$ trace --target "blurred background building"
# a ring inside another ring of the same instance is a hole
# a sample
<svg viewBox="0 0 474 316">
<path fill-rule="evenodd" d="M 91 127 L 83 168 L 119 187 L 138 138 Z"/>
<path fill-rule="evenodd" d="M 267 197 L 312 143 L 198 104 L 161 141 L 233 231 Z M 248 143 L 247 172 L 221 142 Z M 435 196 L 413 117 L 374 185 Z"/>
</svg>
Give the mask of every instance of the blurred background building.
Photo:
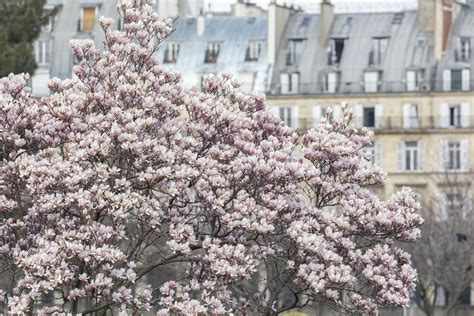
<svg viewBox="0 0 474 316">
<path fill-rule="evenodd" d="M 364 149 L 373 153 L 373 162 L 388 172 L 389 182 L 373 190 L 383 198 L 404 186 L 410 186 L 418 193 L 423 204 L 445 215 L 453 204 L 471 212 L 472 195 L 469 190 L 474 161 L 474 101 L 472 72 L 474 64 L 474 0 L 419 0 L 416 6 L 404 3 L 400 6 L 388 6 L 387 10 L 351 10 L 349 5 L 339 10 L 328 0 L 324 0 L 315 7 L 314 1 L 301 2 L 308 11 L 303 10 L 295 0 L 292 5 L 266 1 L 262 7 L 250 1 L 233 1 L 228 11 L 214 10 L 210 0 L 159 0 L 155 7 L 162 16 L 177 17 L 174 33 L 164 42 L 156 57 L 169 67 L 182 73 L 186 86 L 200 85 L 204 75 L 226 73 L 234 74 L 248 91 L 266 94 L 271 111 L 286 124 L 303 132 L 317 125 L 330 106 L 334 107 L 331 117 L 337 117 L 342 113 L 337 104 L 346 100 L 353 108 L 355 126 L 373 129 L 376 134 L 374 143 Z M 70 39 L 92 39 L 102 48 L 103 36 L 97 21 L 101 15 L 114 17 L 117 30 L 124 25 L 117 13 L 116 0 L 48 0 L 48 8 L 59 7 L 59 12 L 43 30 L 35 45 L 36 59 L 39 67 L 32 79 L 32 89 L 35 96 L 40 97 L 49 94 L 46 83 L 52 77 L 71 78 L 74 62 L 68 44 Z M 436 305 L 447 305 L 447 293 L 439 292 Z M 469 305 L 474 298 L 463 295 L 462 302 Z M 463 235 L 473 235 L 469 224 Z M 474 217 L 465 217 L 471 223 Z"/>
</svg>

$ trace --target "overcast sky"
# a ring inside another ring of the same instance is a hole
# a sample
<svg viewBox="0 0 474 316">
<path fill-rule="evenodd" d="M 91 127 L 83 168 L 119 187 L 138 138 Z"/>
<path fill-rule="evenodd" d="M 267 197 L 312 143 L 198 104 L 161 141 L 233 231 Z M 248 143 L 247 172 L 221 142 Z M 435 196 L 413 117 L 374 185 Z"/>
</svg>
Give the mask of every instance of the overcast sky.
<svg viewBox="0 0 474 316">
<path fill-rule="evenodd" d="M 417 0 L 332 0 L 331 2 L 334 4 L 336 12 L 371 12 L 386 11 L 411 10 L 416 9 L 417 4 Z M 282 4 L 284 3 L 298 5 L 302 6 L 305 11 L 313 13 L 319 12 L 319 6 L 320 0 L 277 0 L 278 3 Z M 211 4 L 212 11 L 230 11 L 230 4 L 234 3 L 238 0 L 205 0 L 206 8 Z M 259 4 L 259 6 L 266 7 L 271 0 L 251 0 L 250 2 Z"/>
</svg>

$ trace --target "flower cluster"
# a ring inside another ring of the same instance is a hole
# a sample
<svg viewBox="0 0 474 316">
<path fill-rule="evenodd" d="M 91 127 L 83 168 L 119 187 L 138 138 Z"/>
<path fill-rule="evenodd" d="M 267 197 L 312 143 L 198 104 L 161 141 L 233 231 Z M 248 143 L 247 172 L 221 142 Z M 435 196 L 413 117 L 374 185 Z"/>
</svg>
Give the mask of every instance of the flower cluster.
<svg viewBox="0 0 474 316">
<path fill-rule="evenodd" d="M 323 119 L 320 125 L 302 137 L 267 112 L 264 97 L 243 92 L 238 82 L 228 75 L 205 77 L 202 91 L 184 88 L 179 75 L 163 67 L 153 56 L 164 38 L 172 32 L 172 21 L 159 18 L 147 1 L 123 1 L 118 7 L 125 23 L 122 31 L 112 31 L 112 19 L 100 18 L 106 36 L 104 52 L 97 49 L 92 41 L 71 41 L 71 49 L 79 63 L 74 69 L 75 79 L 49 81 L 51 95 L 39 100 L 32 97 L 27 87 L 28 75 L 11 75 L 0 80 L 0 262 L 9 283 L 1 283 L 0 307 L 6 313 L 85 313 L 111 310 L 124 314 L 154 309 L 161 314 L 215 314 L 281 311 L 297 305 L 298 300 L 326 301 L 348 311 L 374 311 L 380 306 L 406 304 L 416 278 L 408 255 L 395 246 L 396 241 L 411 241 L 417 239 L 422 219 L 416 214 L 419 207 L 409 189 L 403 189 L 384 203 L 367 189 L 386 180 L 384 172 L 368 163 L 370 158 L 361 149 L 371 141 L 372 133 L 351 127 L 351 112 L 344 108 L 342 120 Z"/>
</svg>

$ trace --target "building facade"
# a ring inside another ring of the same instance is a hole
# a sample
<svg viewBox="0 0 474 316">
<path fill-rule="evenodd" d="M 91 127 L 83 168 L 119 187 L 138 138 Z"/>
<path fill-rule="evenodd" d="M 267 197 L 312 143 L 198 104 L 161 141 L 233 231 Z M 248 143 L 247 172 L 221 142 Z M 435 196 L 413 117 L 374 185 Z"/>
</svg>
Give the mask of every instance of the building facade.
<svg viewBox="0 0 474 316">
<path fill-rule="evenodd" d="M 353 110 L 355 126 L 373 129 L 376 135 L 374 144 L 366 149 L 373 153 L 373 162 L 388 172 L 389 182 L 378 190 L 385 197 L 403 186 L 411 186 L 420 193 L 437 191 L 443 185 L 442 178 L 447 172 L 471 172 L 474 161 L 474 136 L 474 121 L 471 113 L 474 109 L 473 81 L 471 75 L 474 63 L 472 48 L 474 41 L 474 10 L 472 4 L 433 0 L 420 2 L 418 11 L 383 13 L 334 14 L 334 7 L 326 0 L 321 5 L 321 13 L 315 16 L 296 11 L 288 16 L 277 55 L 267 96 L 273 112 L 289 125 L 303 131 L 317 125 L 328 106 L 335 106 L 332 116 L 341 115 L 336 105 L 343 101 L 348 102 Z M 439 199 L 447 199 L 440 191 Z"/>
</svg>

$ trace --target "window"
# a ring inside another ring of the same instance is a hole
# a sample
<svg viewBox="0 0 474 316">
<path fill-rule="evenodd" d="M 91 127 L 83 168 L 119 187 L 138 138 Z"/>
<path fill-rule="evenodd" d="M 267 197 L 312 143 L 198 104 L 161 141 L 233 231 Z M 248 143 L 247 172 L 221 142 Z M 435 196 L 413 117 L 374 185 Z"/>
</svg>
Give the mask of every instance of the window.
<svg viewBox="0 0 474 316">
<path fill-rule="evenodd" d="M 442 103 L 440 105 L 440 123 L 439 127 L 444 128 L 450 128 L 448 127 L 457 128 L 461 127 L 466 128 L 471 127 L 470 105 L 468 102 L 464 102 L 460 104 L 456 104 Z"/>
<path fill-rule="evenodd" d="M 379 72 L 372 71 L 370 72 L 365 72 L 364 75 L 364 84 L 365 92 L 370 93 L 376 92 L 378 91 L 379 83 Z"/>
<path fill-rule="evenodd" d="M 407 91 L 419 91 L 424 80 L 424 69 L 420 69 L 416 70 L 408 70 L 406 73 L 406 85 Z"/>
<path fill-rule="evenodd" d="M 454 170 L 462 169 L 461 168 L 461 143 L 458 141 L 449 141 L 448 144 L 448 154 L 447 169 Z"/>
<path fill-rule="evenodd" d="M 461 90 L 462 86 L 462 71 L 460 70 L 451 70 L 451 90 L 457 91 Z"/>
<path fill-rule="evenodd" d="M 295 128 L 298 128 L 298 118 L 299 108 L 296 106 L 284 106 L 280 107 L 274 106 L 275 107 L 270 107 L 270 111 L 273 115 L 274 116 L 280 118 L 285 125 L 288 126 Z"/>
<path fill-rule="evenodd" d="M 178 55 L 179 55 L 180 46 L 179 43 L 169 43 L 164 53 L 164 63 L 176 63 Z"/>
<path fill-rule="evenodd" d="M 449 127 L 460 127 L 461 125 L 461 109 L 460 105 L 450 105 L 449 108 Z"/>
<path fill-rule="evenodd" d="M 382 64 L 384 59 L 386 50 L 388 45 L 388 37 L 380 37 L 378 38 L 373 38 L 372 41 L 372 51 L 370 52 L 369 59 L 369 65 L 378 65 Z"/>
<path fill-rule="evenodd" d="M 245 61 L 258 61 L 258 60 L 260 56 L 262 46 L 262 42 L 260 41 L 250 41 L 247 48 L 246 54 Z"/>
<path fill-rule="evenodd" d="M 326 80 L 325 91 L 329 93 L 335 93 L 337 89 L 337 77 L 338 77 L 336 72 L 331 72 L 326 75 Z"/>
<path fill-rule="evenodd" d="M 404 13 L 402 12 L 398 12 L 396 13 L 395 13 L 393 18 L 392 20 L 392 24 L 394 25 L 401 24 L 402 21 L 404 17 Z"/>
<path fill-rule="evenodd" d="M 383 127 L 382 121 L 383 115 L 383 106 L 380 104 L 374 104 L 376 105 L 370 104 L 364 105 L 360 104 L 356 104 L 354 107 L 354 126 L 358 128 L 366 127 L 373 128 L 379 128 Z"/>
<path fill-rule="evenodd" d="M 420 48 L 425 46 L 425 43 L 426 41 L 424 37 L 418 37 L 416 40 L 416 47 L 419 47 Z"/>
<path fill-rule="evenodd" d="M 363 126 L 366 127 L 375 127 L 375 107 L 364 107 L 363 112 Z"/>
<path fill-rule="evenodd" d="M 328 58 L 328 65 L 336 65 L 340 64 L 341 61 L 344 48 L 345 39 L 332 39 L 330 44 Z"/>
<path fill-rule="evenodd" d="M 35 47 L 34 45 L 35 51 L 35 55 L 36 63 L 39 65 L 45 65 L 49 63 L 49 42 L 45 40 L 40 40 L 35 42 Z"/>
<path fill-rule="evenodd" d="M 456 61 L 458 61 L 469 62 L 470 60 L 471 49 L 470 48 L 470 38 L 462 37 L 458 39 L 458 47 L 456 51 Z"/>
<path fill-rule="evenodd" d="M 288 43 L 287 61 L 287 65 L 295 65 L 299 63 L 300 56 L 302 51 L 303 44 L 303 40 L 301 39 L 290 39 Z"/>
<path fill-rule="evenodd" d="M 283 94 L 291 94 L 298 93 L 299 89 L 299 73 L 295 72 L 296 73 L 284 73 L 280 74 L 280 78 L 281 92 Z"/>
<path fill-rule="evenodd" d="M 404 128 L 418 128 L 419 126 L 419 110 L 418 105 L 414 104 L 404 104 L 403 113 Z"/>
<path fill-rule="evenodd" d="M 371 159 L 370 162 L 373 165 L 381 166 L 382 160 L 382 143 L 377 141 L 366 145 L 362 150 L 366 153 L 370 154 Z"/>
<path fill-rule="evenodd" d="M 328 118 L 329 120 L 340 119 L 342 114 L 342 110 L 340 106 L 338 105 L 317 105 L 312 107 L 312 111 L 313 127 L 316 127 L 320 122 L 322 118 Z"/>
<path fill-rule="evenodd" d="M 398 167 L 399 171 L 414 171 L 423 170 L 423 162 L 424 146 L 422 142 L 418 141 L 414 141 L 403 141 L 398 144 Z"/>
<path fill-rule="evenodd" d="M 53 29 L 54 20 L 54 16 L 50 16 L 46 25 L 42 26 L 42 32 L 46 33 L 50 33 Z M 46 9 L 45 12 L 45 14 L 51 14 L 51 10 Z"/>
<path fill-rule="evenodd" d="M 279 111 L 279 115 L 280 119 L 284 122 L 285 125 L 290 126 L 292 122 L 291 109 L 290 107 L 280 107 Z"/>
<path fill-rule="evenodd" d="M 220 43 L 216 42 L 209 42 L 208 45 L 205 56 L 205 63 L 216 63 L 220 50 Z"/>
<path fill-rule="evenodd" d="M 470 81 L 470 71 L 469 67 L 464 69 L 445 69 L 443 72 L 443 91 L 469 91 L 471 86 Z"/>
<path fill-rule="evenodd" d="M 94 26 L 96 17 L 96 7 L 83 7 L 81 13 L 81 19 L 80 19 L 78 27 L 79 31 L 88 32 L 94 31 L 93 30 Z"/>
<path fill-rule="evenodd" d="M 407 141 L 409 142 L 405 142 L 405 155 L 404 170 L 409 171 L 418 170 L 419 168 L 419 164 L 418 159 L 419 155 L 418 150 L 418 142 L 416 141 Z"/>
</svg>

